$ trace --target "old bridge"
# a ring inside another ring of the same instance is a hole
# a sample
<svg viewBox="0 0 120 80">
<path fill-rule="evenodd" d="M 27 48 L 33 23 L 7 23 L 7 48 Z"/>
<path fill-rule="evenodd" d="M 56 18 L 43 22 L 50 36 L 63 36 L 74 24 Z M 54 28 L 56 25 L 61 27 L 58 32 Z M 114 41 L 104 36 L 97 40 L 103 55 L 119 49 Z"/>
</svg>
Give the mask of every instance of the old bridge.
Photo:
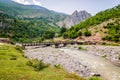
<svg viewBox="0 0 120 80">
<path fill-rule="evenodd" d="M 54 45 L 56 47 L 54 48 L 64 47 L 69 44 L 71 45 L 78 44 L 78 45 L 83 44 L 94 44 L 95 45 L 97 43 L 93 42 L 95 43 L 91 42 L 87 41 L 88 42 L 81 42 L 75 41 L 71 41 L 69 42 L 49 42 L 35 43 L 20 43 L 24 48 L 28 46 L 44 46 L 45 47 Z"/>
</svg>

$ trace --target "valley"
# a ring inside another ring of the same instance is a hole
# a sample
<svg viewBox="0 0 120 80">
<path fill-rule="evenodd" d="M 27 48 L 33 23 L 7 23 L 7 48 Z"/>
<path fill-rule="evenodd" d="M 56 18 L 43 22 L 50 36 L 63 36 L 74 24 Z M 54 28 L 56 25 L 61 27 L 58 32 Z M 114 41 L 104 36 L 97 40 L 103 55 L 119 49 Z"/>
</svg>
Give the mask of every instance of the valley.
<svg viewBox="0 0 120 80">
<path fill-rule="evenodd" d="M 120 80 L 120 4 L 118 4 L 108 8 L 109 7 L 104 8 L 105 5 L 100 7 L 98 6 L 93 2 L 86 1 L 84 6 L 82 2 L 70 1 L 62 1 L 58 3 L 60 1 L 54 0 L 56 1 L 40 0 L 0 0 L 0 80 Z M 67 14 L 66 11 L 71 12 Z M 94 6 L 92 11 L 91 7 Z M 91 4 L 91 6 L 86 4 Z M 99 3 L 99 1 L 95 3 Z M 103 5 L 103 1 L 102 4 Z"/>
</svg>

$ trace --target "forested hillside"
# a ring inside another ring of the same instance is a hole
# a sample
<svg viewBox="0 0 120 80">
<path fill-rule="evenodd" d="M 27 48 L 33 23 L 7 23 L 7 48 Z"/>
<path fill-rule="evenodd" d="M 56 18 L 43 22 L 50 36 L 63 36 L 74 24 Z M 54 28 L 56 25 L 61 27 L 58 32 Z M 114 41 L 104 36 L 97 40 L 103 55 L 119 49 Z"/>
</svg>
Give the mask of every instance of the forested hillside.
<svg viewBox="0 0 120 80">
<path fill-rule="evenodd" d="M 120 41 L 120 25 L 119 27 L 120 23 L 120 19 L 119 21 L 120 15 L 120 5 L 117 6 L 111 9 L 108 9 L 104 11 L 100 12 L 94 16 L 82 22 L 77 25 L 76 25 L 68 30 L 63 36 L 65 37 L 72 38 L 76 38 L 76 37 L 84 35 L 85 36 L 91 36 L 92 34 L 90 30 L 89 29 L 93 27 L 93 28 L 99 24 L 100 24 L 111 19 L 112 20 L 113 20 L 115 21 L 111 23 L 106 26 L 107 31 L 104 33 L 105 35 L 103 38 L 103 40 L 118 41 L 116 42 Z"/>
<path fill-rule="evenodd" d="M 22 42 L 26 42 L 39 41 L 40 39 L 40 42 L 42 38 L 42 40 L 45 39 L 49 39 L 54 37 L 55 35 L 55 33 L 59 32 L 59 28 L 58 27 L 54 25 L 54 26 L 53 28 L 52 24 L 50 24 L 50 21 L 43 18 L 31 18 L 19 19 L 8 16 L 8 15 L 1 12 L 0 15 L 0 37 L 3 37 L 1 38 L 5 37 L 5 38 L 7 37 L 13 40 L 13 41 Z"/>
<path fill-rule="evenodd" d="M 48 20 L 55 22 L 62 20 L 66 17 L 68 16 L 68 15 L 61 13 L 56 12 L 45 8 L 40 6 L 32 5 L 27 5 L 19 4 L 11 0 L 0 0 L 0 11 L 2 11 L 6 14 L 10 15 L 11 16 L 22 18 L 42 18 L 40 17 L 45 18 Z"/>
</svg>

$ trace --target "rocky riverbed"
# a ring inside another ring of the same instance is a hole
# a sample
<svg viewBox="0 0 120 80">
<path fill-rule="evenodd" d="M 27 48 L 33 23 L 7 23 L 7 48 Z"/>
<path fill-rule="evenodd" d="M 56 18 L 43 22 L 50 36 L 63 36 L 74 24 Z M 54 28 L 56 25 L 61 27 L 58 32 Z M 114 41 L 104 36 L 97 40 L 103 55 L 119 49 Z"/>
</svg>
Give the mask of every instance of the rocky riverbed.
<svg viewBox="0 0 120 80">
<path fill-rule="evenodd" d="M 98 45 L 100 46 L 94 45 L 86 45 L 88 46 L 85 45 L 81 47 L 84 47 L 82 48 L 87 50 L 86 51 L 85 53 L 92 54 L 97 56 L 101 56 L 101 57 L 106 59 L 107 60 L 108 60 L 114 64 L 115 65 L 120 67 L 120 46 L 102 46 Z"/>
<path fill-rule="evenodd" d="M 56 49 L 51 47 L 37 48 L 28 47 L 27 50 L 24 51 L 26 56 L 31 59 L 34 59 L 43 60 L 43 62 L 53 65 L 58 65 L 60 64 L 63 68 L 69 72 L 74 73 L 83 77 L 88 77 L 96 74 L 101 76 L 104 80 L 120 80 L 120 67 L 116 67 L 119 66 L 119 57 L 120 47 L 110 46 L 96 46 L 92 45 L 88 46 L 89 45 L 85 46 L 83 44 L 82 49 L 78 50 L 78 46 L 71 46 L 62 48 L 58 48 Z M 113 64 L 115 60 L 116 62 L 117 60 L 117 66 L 114 65 L 110 62 L 111 60 Z M 103 57 L 100 57 L 101 56 Z"/>
</svg>

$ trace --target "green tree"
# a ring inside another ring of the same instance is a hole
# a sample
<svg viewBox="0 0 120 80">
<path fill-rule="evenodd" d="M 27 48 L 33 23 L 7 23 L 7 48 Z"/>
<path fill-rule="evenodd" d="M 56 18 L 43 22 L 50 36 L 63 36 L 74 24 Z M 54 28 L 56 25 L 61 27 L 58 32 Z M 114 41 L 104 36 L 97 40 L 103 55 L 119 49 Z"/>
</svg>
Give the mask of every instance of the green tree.
<svg viewBox="0 0 120 80">
<path fill-rule="evenodd" d="M 91 32 L 87 30 L 84 32 L 84 34 L 86 37 L 91 36 Z"/>
<path fill-rule="evenodd" d="M 60 30 L 60 34 L 63 35 L 64 33 L 65 31 L 66 33 L 67 29 L 66 27 L 62 27 Z"/>
<path fill-rule="evenodd" d="M 79 30 L 77 33 L 78 36 L 82 36 L 82 32 Z"/>
<path fill-rule="evenodd" d="M 55 34 L 56 33 L 52 30 L 48 30 L 44 32 L 43 37 L 46 39 L 50 39 L 54 38 Z"/>
</svg>

